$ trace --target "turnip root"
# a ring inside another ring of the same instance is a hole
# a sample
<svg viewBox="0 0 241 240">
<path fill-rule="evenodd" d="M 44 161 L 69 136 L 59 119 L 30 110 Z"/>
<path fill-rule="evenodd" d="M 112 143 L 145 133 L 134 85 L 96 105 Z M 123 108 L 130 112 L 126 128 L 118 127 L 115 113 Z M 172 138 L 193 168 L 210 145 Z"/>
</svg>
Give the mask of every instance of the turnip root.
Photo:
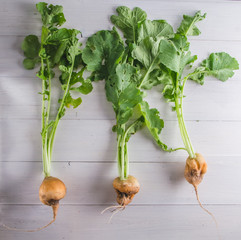
<svg viewBox="0 0 241 240">
<path fill-rule="evenodd" d="M 113 182 L 113 186 L 117 194 L 117 198 L 116 200 L 118 204 L 124 207 L 130 203 L 134 197 L 139 191 L 140 189 L 140 185 L 137 179 L 131 175 L 130 174 L 126 180 L 121 180 L 120 177 L 115 178 Z"/>
<path fill-rule="evenodd" d="M 5 227 L 12 230 L 26 231 L 31 232 L 40 230 L 50 225 L 55 221 L 59 205 L 59 200 L 65 196 L 66 192 L 66 188 L 63 182 L 57 178 L 51 176 L 51 164 L 55 137 L 59 122 L 65 114 L 67 108 L 71 106 L 74 108 L 78 107 L 82 101 L 81 96 L 76 99 L 72 98 L 72 92 L 76 91 L 86 95 L 92 91 L 92 85 L 90 80 L 85 80 L 82 76 L 85 69 L 80 63 L 81 45 L 77 36 L 81 33 L 76 29 L 60 28 L 66 20 L 63 13 L 63 7 L 59 5 L 48 4 L 44 2 L 40 2 L 35 5 L 42 18 L 42 27 L 41 38 L 33 34 L 26 36 L 22 44 L 22 48 L 25 58 L 22 65 L 27 69 L 34 69 L 36 65 L 40 65 L 40 69 L 36 71 L 37 77 L 41 79 L 42 83 L 42 90 L 40 93 L 42 97 L 41 137 L 42 139 L 42 155 L 44 179 L 39 190 L 39 195 L 40 201 L 44 204 L 52 207 L 53 211 L 53 220 L 45 226 L 34 230 L 28 230 Z M 62 93 L 57 105 L 59 105 L 53 120 L 50 114 L 52 111 L 52 80 L 55 75 L 59 75 Z M 73 87 L 77 83 L 82 85 L 79 87 Z"/>
<path fill-rule="evenodd" d="M 66 187 L 64 183 L 59 179 L 54 177 L 48 176 L 49 177 L 45 177 L 39 189 L 39 197 L 40 201 L 44 204 L 52 207 L 53 211 L 53 220 L 51 221 L 46 225 L 42 227 L 35 229 L 30 230 L 14 228 L 8 226 L 4 224 L 2 226 L 7 229 L 10 230 L 28 232 L 35 232 L 43 229 L 47 227 L 53 223 L 56 219 L 57 213 L 59 206 L 59 200 L 60 200 L 65 197 L 66 193 Z"/>
<path fill-rule="evenodd" d="M 124 210 L 127 204 L 131 203 L 131 202 L 135 195 L 139 192 L 140 188 L 140 185 L 137 179 L 134 177 L 130 175 L 125 179 L 123 180 L 122 181 L 120 177 L 115 178 L 113 182 L 113 187 L 115 190 L 117 194 L 117 196 L 116 200 L 118 204 L 117 206 L 112 206 L 108 207 L 101 212 L 102 215 L 106 210 L 113 209 L 113 213 L 110 218 L 109 221 L 110 222 L 113 216 L 121 210 Z"/>
<path fill-rule="evenodd" d="M 48 176 L 50 177 L 45 177 L 39 189 L 39 197 L 40 201 L 44 204 L 52 207 L 53 211 L 53 218 L 55 221 L 57 213 L 59 205 L 59 200 L 60 200 L 65 197 L 66 193 L 66 187 L 64 183 L 59 179 L 54 177 Z"/>
<path fill-rule="evenodd" d="M 201 182 L 203 178 L 203 176 L 207 171 L 207 166 L 206 162 L 204 158 L 201 154 L 197 153 L 195 158 L 192 158 L 189 156 L 186 161 L 185 172 L 185 174 L 184 174 L 187 181 L 195 187 L 197 187 Z"/>
<path fill-rule="evenodd" d="M 187 181 L 194 186 L 195 192 L 197 199 L 198 202 L 201 208 L 209 214 L 213 218 L 218 230 L 218 224 L 213 214 L 205 208 L 203 206 L 201 202 L 200 201 L 197 186 L 202 182 L 204 174 L 207 172 L 207 164 L 204 158 L 200 153 L 196 153 L 195 156 L 195 158 L 192 158 L 189 156 L 186 161 L 185 170 L 184 175 Z"/>
</svg>

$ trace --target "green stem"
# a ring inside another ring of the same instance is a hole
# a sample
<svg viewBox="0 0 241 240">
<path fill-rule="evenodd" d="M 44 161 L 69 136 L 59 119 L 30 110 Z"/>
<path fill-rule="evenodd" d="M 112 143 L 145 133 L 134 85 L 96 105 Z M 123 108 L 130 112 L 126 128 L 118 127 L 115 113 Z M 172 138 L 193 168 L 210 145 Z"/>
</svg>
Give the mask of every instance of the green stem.
<svg viewBox="0 0 241 240">
<path fill-rule="evenodd" d="M 125 124 L 121 124 L 120 126 L 120 130 L 123 132 L 119 135 L 118 134 L 117 148 L 118 162 L 119 176 L 121 180 L 125 180 L 128 176 L 128 171 L 127 173 L 126 169 L 125 158 L 126 160 L 125 151 Z"/>
<path fill-rule="evenodd" d="M 126 172 L 127 172 L 125 161 L 125 138 L 123 135 L 121 142 L 121 147 L 120 145 L 121 151 L 121 180 L 123 180 L 127 179 L 128 176 L 126 176 Z"/>
<path fill-rule="evenodd" d="M 141 89 L 141 87 L 143 83 L 143 81 L 144 83 L 149 74 L 151 68 L 150 67 L 144 76 L 142 80 L 137 88 L 140 89 Z"/>
<path fill-rule="evenodd" d="M 127 140 L 126 142 L 127 135 L 131 129 L 136 123 L 139 120 L 135 120 L 125 131 L 125 126 L 123 123 L 120 127 L 124 133 L 123 135 L 123 132 L 120 136 L 119 134 L 117 143 L 118 151 L 118 161 L 119 175 L 121 180 L 124 180 L 128 178 L 129 174 L 129 159 L 128 155 Z"/>
<path fill-rule="evenodd" d="M 46 61 L 47 69 L 49 77 L 48 86 L 48 99 L 47 97 L 48 105 L 46 115 L 46 121 L 45 125 L 48 126 L 50 112 L 51 100 L 51 76 L 49 64 L 48 58 Z"/>
<path fill-rule="evenodd" d="M 188 153 L 191 158 L 195 158 L 195 152 L 188 134 L 185 124 L 183 114 L 183 99 L 184 87 L 187 80 L 187 78 L 184 78 L 183 83 L 183 84 L 180 95 L 176 94 L 175 97 L 175 104 L 178 121 L 181 135 L 184 145 Z M 177 88 L 178 86 L 178 79 L 177 81 Z"/>
<path fill-rule="evenodd" d="M 46 120 L 46 109 L 45 105 L 46 99 L 46 84 L 45 80 L 42 79 L 42 118 L 41 125 L 42 145 L 42 156 L 43 166 L 43 170 L 45 177 L 50 175 L 50 169 L 48 163 L 48 159 L 46 146 L 47 142 L 47 132 L 45 118 Z M 44 68 L 44 61 L 42 57 L 41 60 L 41 70 L 43 76 Z"/>
<path fill-rule="evenodd" d="M 61 105 L 60 106 L 55 120 L 52 127 L 49 138 L 48 143 L 48 153 L 49 165 L 51 162 L 52 158 L 53 146 L 56 132 L 59 121 L 61 117 L 61 114 L 63 110 L 65 103 L 65 99 L 69 90 L 70 79 L 71 79 L 72 74 L 74 65 L 74 61 L 73 61 L 67 82 L 65 90 L 63 97 L 61 101 Z"/>
<path fill-rule="evenodd" d="M 44 160 L 45 170 L 44 169 L 45 176 L 50 176 L 51 164 L 51 159 L 48 153 L 48 135 L 49 125 L 48 127 L 49 121 L 50 112 L 51 100 L 51 75 L 50 71 L 49 62 L 47 58 L 46 61 L 46 62 L 49 79 L 48 77 L 48 96 L 47 98 L 48 104 L 45 119 L 45 138 L 44 142 L 45 150 L 45 156 L 46 156 Z"/>
</svg>

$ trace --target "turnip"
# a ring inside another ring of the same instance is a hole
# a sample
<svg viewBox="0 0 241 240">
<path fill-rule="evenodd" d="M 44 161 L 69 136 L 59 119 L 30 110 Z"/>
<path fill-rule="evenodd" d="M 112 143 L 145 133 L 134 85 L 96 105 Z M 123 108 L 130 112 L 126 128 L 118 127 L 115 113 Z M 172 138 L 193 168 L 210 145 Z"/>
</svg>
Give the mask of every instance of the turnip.
<svg viewBox="0 0 241 240">
<path fill-rule="evenodd" d="M 22 49 L 26 57 L 23 62 L 25 69 L 33 69 L 36 65 L 40 63 L 40 69 L 36 75 L 42 80 L 42 109 L 42 128 L 41 132 L 42 140 L 42 155 L 44 179 L 39 189 L 39 199 L 44 204 L 52 207 L 53 213 L 53 220 L 45 226 L 34 230 L 28 230 L 5 227 L 12 230 L 27 231 L 38 231 L 48 226 L 55 221 L 56 218 L 60 200 L 65 197 L 66 191 L 66 186 L 60 179 L 51 176 L 51 165 L 54 142 L 56 132 L 59 121 L 65 114 L 66 108 L 73 106 L 74 109 L 81 104 L 82 98 L 73 99 L 71 95 L 71 91 L 76 91 L 87 95 L 92 89 L 91 81 L 82 77 L 85 67 L 78 71 L 74 71 L 81 66 L 81 52 L 79 40 L 76 36 L 81 33 L 76 29 L 58 28 L 66 21 L 63 12 L 63 6 L 55 5 L 39 2 L 36 6 L 42 17 L 42 25 L 41 42 L 36 35 L 30 35 L 25 38 L 22 44 Z M 51 102 L 51 98 L 52 92 L 51 87 L 54 76 L 58 73 L 58 67 L 61 73 L 59 77 L 61 83 L 61 87 L 63 91 L 62 97 L 59 101 L 59 107 L 54 120 L 50 120 Z M 80 86 L 75 86 L 76 83 Z"/>
<path fill-rule="evenodd" d="M 205 173 L 207 172 L 207 164 L 204 158 L 201 154 L 195 152 L 186 128 L 183 115 L 183 106 L 184 88 L 187 80 L 192 80 L 202 85 L 204 82 L 204 77 L 209 75 L 213 76 L 222 81 L 224 81 L 233 76 L 234 72 L 232 71 L 239 69 L 239 65 L 236 59 L 231 57 L 229 54 L 223 52 L 217 53 L 213 53 L 205 60 L 192 72 L 188 74 L 183 78 L 182 75 L 185 68 L 196 60 L 198 56 L 192 56 L 189 47 L 190 44 L 187 39 L 187 35 L 199 35 L 200 32 L 196 25 L 196 23 L 204 19 L 206 14 L 202 15 L 199 11 L 193 16 L 184 16 L 180 26 L 175 34 L 167 38 L 156 39 L 152 37 L 147 37 L 141 41 L 139 45 L 133 50 L 132 55 L 134 59 L 140 61 L 145 68 L 150 70 L 147 75 L 153 74 L 153 70 L 149 68 L 147 63 L 152 61 L 156 63 L 155 70 L 159 72 L 159 76 L 155 81 L 155 85 L 162 85 L 162 93 L 168 102 L 174 102 L 174 107 L 173 108 L 176 112 L 181 135 L 185 148 L 189 156 L 186 161 L 185 172 L 185 177 L 188 182 L 194 186 L 198 202 L 203 209 L 204 209 L 199 200 L 197 188 L 201 182 Z"/>
<path fill-rule="evenodd" d="M 125 180 L 121 180 L 120 177 L 115 178 L 113 182 L 113 186 L 116 191 L 117 195 L 117 203 L 122 206 L 125 206 L 129 204 L 137 193 L 139 192 L 140 186 L 140 185 L 137 179 L 134 177 L 130 175 Z"/>
<path fill-rule="evenodd" d="M 157 84 L 152 81 L 157 77 L 154 73 L 150 78 L 147 70 L 141 65 L 139 61 L 135 61 L 132 55 L 133 51 L 139 44 L 146 33 L 142 30 L 143 25 L 149 23 L 145 12 L 139 8 L 130 9 L 126 7 L 117 7 L 118 16 L 111 16 L 111 21 L 123 32 L 124 40 L 114 27 L 112 31 L 101 30 L 89 37 L 84 48 L 82 56 L 87 68 L 91 73 L 90 79 L 93 81 L 105 80 L 105 88 L 107 100 L 111 102 L 116 116 L 116 123 L 112 130 L 117 133 L 117 153 L 119 176 L 113 180 L 113 186 L 117 194 L 117 199 L 118 206 L 109 207 L 103 211 L 114 208 L 118 211 L 125 208 L 133 199 L 140 189 L 140 185 L 137 179 L 133 176 L 129 174 L 129 162 L 127 144 L 131 136 L 141 128 L 146 125 L 155 141 L 163 150 L 171 152 L 177 150 L 169 148 L 161 141 L 159 136 L 164 126 L 164 122 L 159 116 L 158 110 L 149 108 L 149 104 L 143 100 L 145 93 L 140 89 L 148 89 Z M 156 30 L 159 34 L 160 38 L 173 35 L 173 30 L 165 21 L 155 23 L 157 26 Z M 152 64 L 153 70 L 155 69 L 155 64 Z"/>
</svg>

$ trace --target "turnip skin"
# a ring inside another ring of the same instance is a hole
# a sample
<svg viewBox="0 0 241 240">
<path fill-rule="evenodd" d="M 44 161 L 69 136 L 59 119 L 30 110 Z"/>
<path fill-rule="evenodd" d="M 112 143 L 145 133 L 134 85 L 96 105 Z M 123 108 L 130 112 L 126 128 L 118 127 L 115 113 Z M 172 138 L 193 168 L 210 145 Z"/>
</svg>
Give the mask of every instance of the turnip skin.
<svg viewBox="0 0 241 240">
<path fill-rule="evenodd" d="M 115 178 L 113 182 L 113 186 L 116 191 L 117 195 L 117 199 L 116 200 L 119 205 L 124 206 L 128 205 L 132 200 L 137 193 L 138 193 L 140 189 L 140 185 L 137 179 L 131 175 L 130 174 L 126 180 L 121 180 L 120 177 Z"/>
<path fill-rule="evenodd" d="M 44 204 L 52 207 L 53 213 L 53 219 L 46 225 L 42 227 L 35 229 L 28 230 L 24 229 L 21 229 L 10 227 L 4 224 L 2 224 L 3 227 L 9 230 L 25 232 L 34 232 L 39 231 L 47 227 L 53 223 L 56 219 L 57 214 L 59 206 L 59 201 L 65 197 L 66 193 L 66 187 L 64 183 L 59 179 L 55 177 L 50 176 L 46 177 L 45 177 L 39 189 L 39 197 L 40 201 Z"/>
<path fill-rule="evenodd" d="M 195 187 L 197 187 L 201 182 L 205 173 L 207 172 L 207 164 L 204 158 L 200 153 L 195 153 L 196 157 L 194 158 L 187 157 L 184 175 L 187 181 Z"/>
<path fill-rule="evenodd" d="M 40 201 L 44 204 L 52 207 L 53 211 L 53 218 L 55 219 L 56 217 L 59 205 L 59 201 L 65 197 L 66 193 L 66 187 L 64 183 L 59 179 L 55 177 L 49 176 L 50 177 L 45 177 L 39 189 L 39 197 Z"/>
</svg>

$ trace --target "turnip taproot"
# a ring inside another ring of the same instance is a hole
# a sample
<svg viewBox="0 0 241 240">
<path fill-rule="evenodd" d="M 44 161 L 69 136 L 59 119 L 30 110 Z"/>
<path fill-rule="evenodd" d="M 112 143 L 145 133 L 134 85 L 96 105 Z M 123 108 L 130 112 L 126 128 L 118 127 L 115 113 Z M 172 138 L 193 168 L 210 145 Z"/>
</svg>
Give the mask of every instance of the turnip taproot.
<svg viewBox="0 0 241 240">
<path fill-rule="evenodd" d="M 59 205 L 59 201 L 66 195 L 66 189 L 65 185 L 60 179 L 51 176 L 51 165 L 54 142 L 57 128 L 60 120 L 65 114 L 66 108 L 73 106 L 74 109 L 81 104 L 82 98 L 73 99 L 71 95 L 71 91 L 76 91 L 83 94 L 87 94 L 92 91 L 92 84 L 90 80 L 83 78 L 83 73 L 85 69 L 81 64 L 81 45 L 77 36 L 81 33 L 75 29 L 59 28 L 66 21 L 63 12 L 63 7 L 58 5 L 54 5 L 41 2 L 36 5 L 37 9 L 41 15 L 43 24 L 40 43 L 38 37 L 34 35 L 30 35 L 25 38 L 22 44 L 22 49 L 26 58 L 24 59 L 23 64 L 26 69 L 33 69 L 35 65 L 40 63 L 40 69 L 36 75 L 42 80 L 42 128 L 41 132 L 42 140 L 42 155 L 44 179 L 39 189 L 39 195 L 40 201 L 44 204 L 52 207 L 53 213 L 53 220 L 45 226 L 34 230 L 23 230 L 4 226 L 9 229 L 13 230 L 28 231 L 38 231 L 48 226 L 55 221 Z M 50 120 L 51 102 L 51 83 L 56 73 L 58 67 L 60 71 L 59 81 L 61 82 L 62 98 L 58 100 L 59 106 L 54 120 Z M 83 69 L 76 71 L 80 66 Z M 76 84 L 80 85 L 77 87 L 73 86 Z"/>
</svg>

